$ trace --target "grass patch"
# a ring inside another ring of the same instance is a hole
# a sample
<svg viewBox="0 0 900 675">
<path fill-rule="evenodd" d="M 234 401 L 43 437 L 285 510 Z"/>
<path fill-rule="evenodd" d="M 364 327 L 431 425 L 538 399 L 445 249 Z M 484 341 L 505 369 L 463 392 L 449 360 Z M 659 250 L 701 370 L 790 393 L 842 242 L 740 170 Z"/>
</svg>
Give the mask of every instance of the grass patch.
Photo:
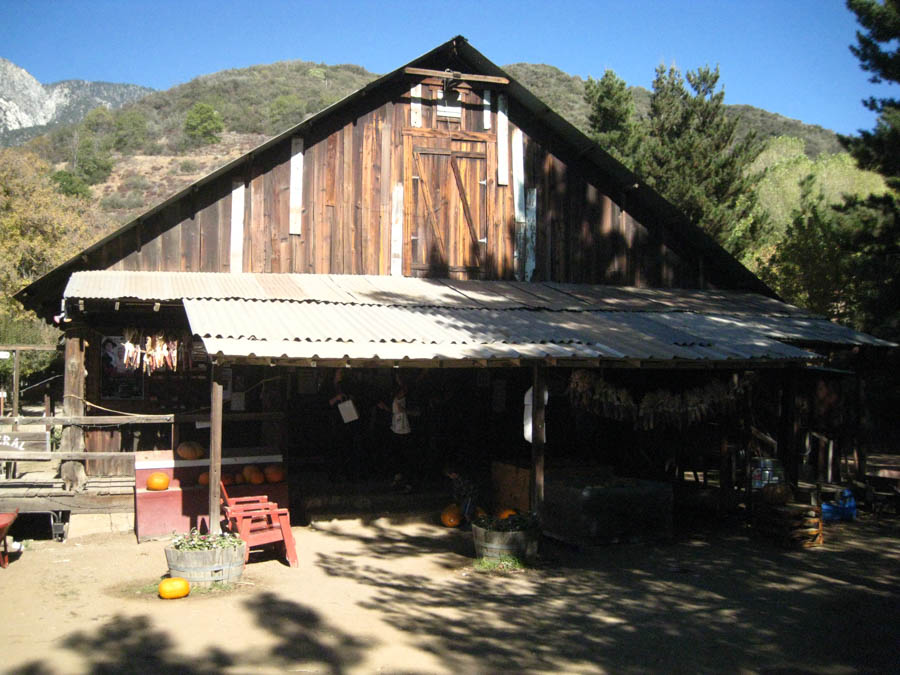
<svg viewBox="0 0 900 675">
<path fill-rule="evenodd" d="M 476 560 L 473 566 L 474 570 L 480 572 L 499 572 L 508 573 L 522 571 L 527 567 L 519 558 L 504 555 L 497 558 L 481 558 Z"/>
<path fill-rule="evenodd" d="M 162 578 L 155 579 L 131 581 L 112 588 L 110 591 L 112 595 L 124 598 L 146 598 L 150 599 L 158 597 L 158 587 Z M 233 583 L 226 583 L 214 582 L 210 584 L 192 584 L 188 597 L 197 596 L 207 597 L 220 595 L 240 590 L 241 582 Z"/>
</svg>

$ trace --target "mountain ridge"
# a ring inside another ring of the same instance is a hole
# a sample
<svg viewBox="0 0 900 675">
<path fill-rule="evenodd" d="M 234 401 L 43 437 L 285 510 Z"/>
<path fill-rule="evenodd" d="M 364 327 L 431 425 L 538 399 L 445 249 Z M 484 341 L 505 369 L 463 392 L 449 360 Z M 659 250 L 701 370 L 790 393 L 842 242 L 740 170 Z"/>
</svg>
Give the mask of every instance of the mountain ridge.
<svg viewBox="0 0 900 675">
<path fill-rule="evenodd" d="M 115 108 L 140 99 L 155 90 L 135 84 L 69 79 L 46 84 L 41 83 L 23 68 L 0 56 L 0 145 L 18 145 L 59 125 L 79 122 L 91 109 L 101 106 Z"/>
</svg>

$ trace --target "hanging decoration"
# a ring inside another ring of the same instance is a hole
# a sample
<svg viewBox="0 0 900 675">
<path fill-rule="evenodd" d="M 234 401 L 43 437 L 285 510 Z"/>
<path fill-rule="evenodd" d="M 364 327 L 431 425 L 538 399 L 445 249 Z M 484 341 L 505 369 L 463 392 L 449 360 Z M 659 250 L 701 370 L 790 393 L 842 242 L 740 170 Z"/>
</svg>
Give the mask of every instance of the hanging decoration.
<svg viewBox="0 0 900 675">
<path fill-rule="evenodd" d="M 750 383 L 744 378 L 735 378 L 727 383 L 719 380 L 714 380 L 703 386 L 684 390 L 680 392 L 663 389 L 657 389 L 646 392 L 637 401 L 628 389 L 611 384 L 598 374 L 587 370 L 577 370 L 572 373 L 567 391 L 573 405 L 608 419 L 632 423 L 635 429 L 648 430 L 660 427 L 674 427 L 681 428 L 713 418 L 734 413 Z"/>
<path fill-rule="evenodd" d="M 130 369 L 136 369 L 141 368 L 148 375 L 162 368 L 177 372 L 180 364 L 184 362 L 184 341 L 178 336 L 170 335 L 160 331 L 143 336 L 136 328 L 126 328 L 123 332 L 124 341 L 123 345 L 124 349 L 123 364 Z"/>
</svg>

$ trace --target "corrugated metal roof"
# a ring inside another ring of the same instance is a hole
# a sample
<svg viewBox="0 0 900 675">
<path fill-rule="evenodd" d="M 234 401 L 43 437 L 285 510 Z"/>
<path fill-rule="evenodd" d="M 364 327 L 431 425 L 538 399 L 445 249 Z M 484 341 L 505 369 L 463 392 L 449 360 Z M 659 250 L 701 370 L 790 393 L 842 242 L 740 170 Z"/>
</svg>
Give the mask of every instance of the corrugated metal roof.
<svg viewBox="0 0 900 675">
<path fill-rule="evenodd" d="M 566 284 L 493 281 L 464 281 L 377 276 L 173 273 L 101 271 L 73 273 L 65 292 L 66 299 L 182 301 L 193 331 L 203 339 L 209 353 L 232 359 L 249 358 L 272 359 L 443 360 L 541 358 L 664 361 L 807 360 L 821 358 L 815 353 L 781 342 L 892 345 L 770 298 L 744 292 L 636 288 Z"/>
<path fill-rule="evenodd" d="M 438 359 L 443 360 L 534 358 L 673 361 L 774 360 L 812 360 L 818 355 L 756 334 L 749 338 L 745 331 L 739 338 L 724 334 L 712 340 L 683 327 L 676 328 L 653 320 L 656 315 L 639 312 L 565 312 L 521 309 L 513 310 L 367 305 L 226 299 L 185 299 L 184 304 L 192 329 L 202 338 L 209 353 L 229 358 L 400 360 Z"/>
<path fill-rule="evenodd" d="M 346 275 L 163 272 L 104 270 L 77 272 L 71 275 L 64 292 L 64 298 L 83 299 L 129 299 L 147 301 L 170 301 L 184 298 L 280 300 L 387 305 L 411 305 L 511 309 L 523 308 L 582 311 L 589 310 L 616 311 L 685 311 L 728 314 L 758 314 L 803 317 L 814 317 L 808 311 L 755 293 L 716 290 L 660 289 L 546 282 L 472 281 L 384 276 Z"/>
</svg>

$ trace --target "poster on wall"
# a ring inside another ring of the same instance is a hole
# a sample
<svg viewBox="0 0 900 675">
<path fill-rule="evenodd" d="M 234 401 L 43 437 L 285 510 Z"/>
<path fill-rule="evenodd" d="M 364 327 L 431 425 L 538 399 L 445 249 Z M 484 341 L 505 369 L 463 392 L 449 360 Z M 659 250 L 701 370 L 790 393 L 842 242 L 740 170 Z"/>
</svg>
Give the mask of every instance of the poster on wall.
<svg viewBox="0 0 900 675">
<path fill-rule="evenodd" d="M 125 341 L 123 336 L 105 336 L 101 344 L 101 397 L 105 399 L 142 399 L 144 395 L 144 377 L 142 368 L 136 368 L 126 365 L 125 360 L 126 349 L 124 345 Z"/>
</svg>

